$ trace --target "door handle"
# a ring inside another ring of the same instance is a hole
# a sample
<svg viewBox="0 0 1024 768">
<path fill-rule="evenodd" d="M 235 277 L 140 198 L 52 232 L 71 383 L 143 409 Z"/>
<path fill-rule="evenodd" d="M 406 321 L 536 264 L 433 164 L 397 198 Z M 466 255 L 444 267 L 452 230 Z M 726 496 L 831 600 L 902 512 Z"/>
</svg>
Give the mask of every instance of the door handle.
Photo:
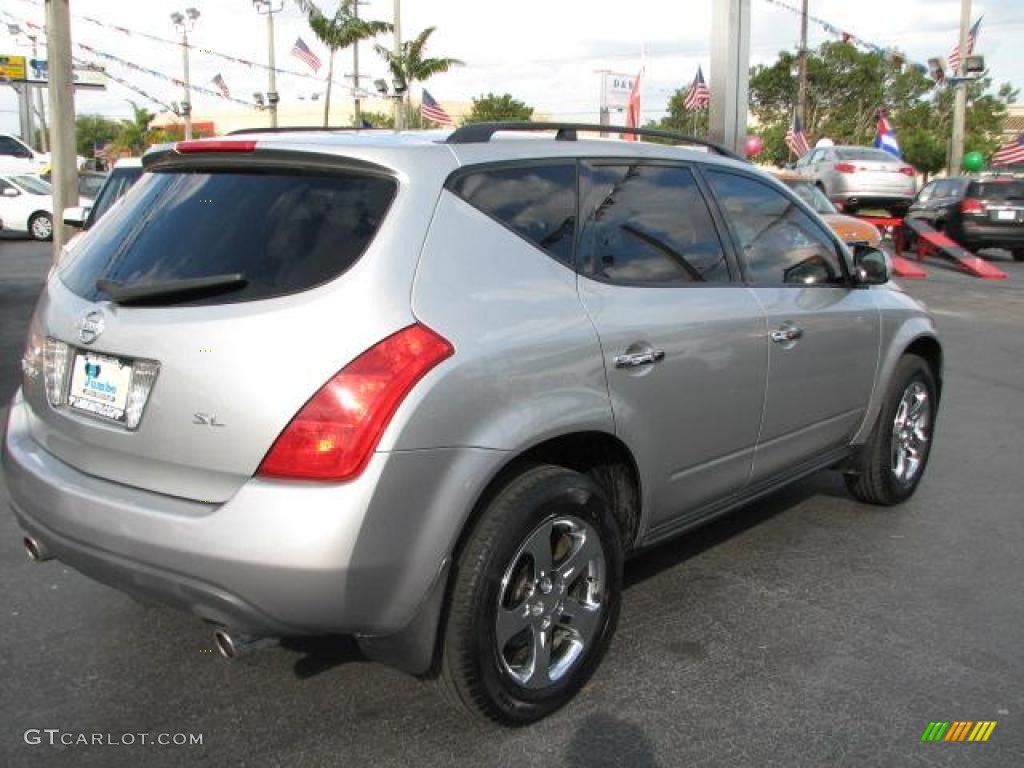
<svg viewBox="0 0 1024 768">
<path fill-rule="evenodd" d="M 663 360 L 665 356 L 664 350 L 658 349 L 653 349 L 644 352 L 632 353 L 619 355 L 614 358 L 614 364 L 616 368 L 634 368 L 646 365 L 657 363 Z"/>
<path fill-rule="evenodd" d="M 773 342 L 782 344 L 794 342 L 802 338 L 804 332 L 802 329 L 790 323 L 786 323 L 779 328 L 771 332 L 770 337 Z"/>
</svg>

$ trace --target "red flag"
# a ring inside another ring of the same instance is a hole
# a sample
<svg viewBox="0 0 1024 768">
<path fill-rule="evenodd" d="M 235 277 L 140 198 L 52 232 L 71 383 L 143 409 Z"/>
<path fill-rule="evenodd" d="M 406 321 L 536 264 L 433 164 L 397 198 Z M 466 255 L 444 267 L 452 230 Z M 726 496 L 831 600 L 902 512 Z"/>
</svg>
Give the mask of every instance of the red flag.
<svg viewBox="0 0 1024 768">
<path fill-rule="evenodd" d="M 640 83 L 643 72 L 642 68 L 634 82 L 629 94 L 626 112 L 626 119 L 625 123 L 626 127 L 636 128 L 640 128 L 640 114 L 641 110 L 640 87 Z M 639 137 L 634 134 L 621 134 L 622 139 L 628 141 L 638 141 Z"/>
</svg>

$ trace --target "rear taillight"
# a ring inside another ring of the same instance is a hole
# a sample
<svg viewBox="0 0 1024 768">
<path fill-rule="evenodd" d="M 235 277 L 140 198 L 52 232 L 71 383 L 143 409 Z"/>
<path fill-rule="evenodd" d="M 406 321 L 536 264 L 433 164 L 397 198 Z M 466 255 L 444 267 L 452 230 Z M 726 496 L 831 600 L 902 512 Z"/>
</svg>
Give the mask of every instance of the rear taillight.
<svg viewBox="0 0 1024 768">
<path fill-rule="evenodd" d="M 838 163 L 833 166 L 835 170 L 841 173 L 856 173 L 856 168 L 853 164 L 847 163 Z"/>
<path fill-rule="evenodd" d="M 346 481 L 358 476 L 365 467 L 396 410 L 414 385 L 433 368 L 455 352 L 449 342 L 425 326 L 416 323 L 383 340 L 359 356 L 326 383 L 302 408 L 278 437 L 259 467 L 258 474 L 263 476 L 330 481 Z"/>
<path fill-rule="evenodd" d="M 961 212 L 965 214 L 984 214 L 986 210 L 986 204 L 979 200 L 972 198 L 966 198 L 961 202 L 960 207 Z"/>
<path fill-rule="evenodd" d="M 182 154 L 207 153 L 233 153 L 237 152 L 246 153 L 254 152 L 256 144 L 255 140 L 207 139 L 176 142 L 174 146 L 175 151 Z"/>
<path fill-rule="evenodd" d="M 913 166 L 907 165 L 903 165 L 899 170 L 900 173 L 907 176 L 912 177 L 916 176 L 916 170 Z"/>
</svg>

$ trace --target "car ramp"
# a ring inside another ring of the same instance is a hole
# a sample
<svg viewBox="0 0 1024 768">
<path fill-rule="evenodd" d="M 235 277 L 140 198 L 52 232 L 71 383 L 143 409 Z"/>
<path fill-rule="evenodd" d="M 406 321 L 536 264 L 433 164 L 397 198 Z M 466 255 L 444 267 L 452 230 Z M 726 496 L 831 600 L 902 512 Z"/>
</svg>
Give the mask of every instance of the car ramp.
<svg viewBox="0 0 1024 768">
<path fill-rule="evenodd" d="M 891 256 L 893 274 L 899 277 L 910 279 L 927 279 L 927 273 L 917 264 L 902 255 L 903 247 L 903 234 L 904 218 L 898 217 L 858 216 L 857 218 L 872 224 L 883 232 L 887 229 L 891 230 L 893 241 L 896 247 L 896 253 Z"/>
<path fill-rule="evenodd" d="M 942 258 L 953 263 L 968 274 L 982 279 L 1005 279 L 1008 275 L 985 260 L 975 255 L 961 246 L 946 235 L 920 220 L 907 218 L 903 222 L 903 235 L 911 231 L 916 235 L 916 252 L 919 261 L 928 256 Z M 897 251 L 902 252 L 902 236 L 897 241 Z"/>
</svg>

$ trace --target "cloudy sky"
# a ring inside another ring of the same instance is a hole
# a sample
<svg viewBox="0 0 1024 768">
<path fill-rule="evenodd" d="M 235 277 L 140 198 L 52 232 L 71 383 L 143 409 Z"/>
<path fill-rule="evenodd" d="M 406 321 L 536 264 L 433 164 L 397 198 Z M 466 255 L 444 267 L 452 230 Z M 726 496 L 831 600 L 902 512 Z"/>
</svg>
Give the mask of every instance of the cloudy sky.
<svg viewBox="0 0 1024 768">
<path fill-rule="evenodd" d="M 431 24 L 438 27 L 429 52 L 463 59 L 467 66 L 429 81 L 428 88 L 438 101 L 466 101 L 487 91 L 509 92 L 548 115 L 567 120 L 596 120 L 599 98 L 599 69 L 636 73 L 645 47 L 647 76 L 642 118 L 660 118 L 671 91 L 691 81 L 698 64 L 708 73 L 712 0 L 519 0 L 513 4 L 477 0 L 403 0 L 402 25 L 406 38 Z M 169 13 L 194 4 L 202 13 L 192 36 L 193 45 L 265 63 L 267 54 L 265 20 L 254 12 L 251 0 L 71 0 L 72 14 L 108 21 L 133 30 L 170 38 L 175 36 Z M 882 47 L 898 46 L 915 62 L 946 54 L 958 35 L 960 0 L 810 0 L 811 14 Z M 985 15 L 976 52 L 984 53 L 994 79 L 1024 89 L 1024 3 L 1020 0 L 974 1 L 974 16 Z M 72 39 L 180 79 L 180 48 L 114 32 L 73 17 Z M 770 63 L 780 50 L 796 47 L 800 18 L 766 0 L 752 0 L 751 62 Z M 192 56 L 192 82 L 209 86 L 210 79 L 220 72 L 233 93 L 244 98 L 267 89 L 265 72 L 196 52 Z M 277 66 L 304 71 L 306 66 L 288 53 L 299 34 L 326 62 L 326 50 L 316 41 L 292 0 L 285 0 L 277 25 Z M 127 99 L 140 97 L 112 82 L 106 92 L 78 92 L 77 111 L 126 117 L 131 111 Z M 110 71 L 166 102 L 181 99 L 180 89 L 169 82 L 106 61 Z M 323 90 L 322 82 L 284 74 L 277 83 L 284 103 Z M 3 0 L 2 9 L 16 18 L 43 23 L 41 0 Z M 15 96 L 9 87 L 0 88 L 0 131 L 18 131 Z M 9 17 L 0 15 L 0 53 L 28 54 L 27 41 L 6 34 Z M 370 0 L 360 5 L 363 16 L 391 21 L 394 0 Z M 385 70 L 368 45 L 363 48 L 363 72 L 380 77 Z M 193 95 L 194 113 L 225 108 L 214 96 Z M 351 71 L 351 54 L 342 54 L 336 67 L 336 81 Z M 811 45 L 835 38 L 811 22 Z M 800 0 L 782 0 L 796 7 Z"/>
</svg>

